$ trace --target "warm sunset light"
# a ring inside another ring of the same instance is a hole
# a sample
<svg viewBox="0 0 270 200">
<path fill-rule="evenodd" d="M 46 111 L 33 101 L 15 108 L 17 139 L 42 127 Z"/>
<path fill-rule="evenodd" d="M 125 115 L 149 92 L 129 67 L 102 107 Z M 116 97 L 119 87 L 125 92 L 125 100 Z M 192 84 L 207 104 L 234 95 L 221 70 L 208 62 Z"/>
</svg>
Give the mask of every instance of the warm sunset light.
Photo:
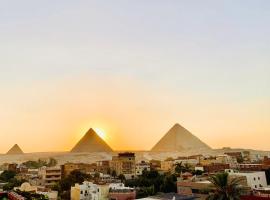
<svg viewBox="0 0 270 200">
<path fill-rule="evenodd" d="M 160 0 L 144 1 L 109 1 L 91 0 L 27 1 L 16 0 L 0 2 L 0 170 L 1 197 L 11 199 L 46 199 L 85 200 L 93 198 L 100 200 L 121 199 L 125 200 L 148 199 L 251 199 L 269 197 L 270 177 L 270 27 L 270 0 L 250 1 L 207 0 L 203 1 Z M 47 190 L 43 194 L 36 189 L 40 187 Z M 30 177 L 25 173 L 33 170 Z M 31 191 L 25 192 L 26 185 Z"/>
<path fill-rule="evenodd" d="M 178 123 L 212 148 L 220 150 L 224 147 L 253 149 L 270 151 L 270 61 L 269 57 L 270 45 L 270 14 L 270 1 L 264 0 L 258 1 L 160 1 L 71 1 L 61 0 L 56 3 L 51 1 L 15 1 L 1 1 L 0 6 L 0 139 L 0 157 L 16 144 L 26 153 L 39 152 L 55 152 L 70 151 L 87 133 L 92 128 L 114 151 L 147 151 L 153 148 L 174 124 Z"/>
<path fill-rule="evenodd" d="M 94 128 L 95 132 L 104 140 L 106 140 L 106 133 L 103 129 L 99 128 Z"/>
</svg>

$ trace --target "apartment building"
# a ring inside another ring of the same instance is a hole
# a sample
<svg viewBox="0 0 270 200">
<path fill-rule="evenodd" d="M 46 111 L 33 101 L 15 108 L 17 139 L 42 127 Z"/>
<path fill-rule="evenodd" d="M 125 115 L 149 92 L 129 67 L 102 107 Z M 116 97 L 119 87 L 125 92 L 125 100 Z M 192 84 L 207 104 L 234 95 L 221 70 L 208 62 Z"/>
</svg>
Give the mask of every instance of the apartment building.
<svg viewBox="0 0 270 200">
<path fill-rule="evenodd" d="M 262 188 L 267 187 L 266 175 L 265 172 L 261 171 L 256 171 L 258 172 L 253 171 L 247 172 L 237 172 L 233 170 L 225 170 L 229 175 L 231 177 L 245 177 L 247 183 L 248 184 L 246 185 L 255 190 Z"/>
<path fill-rule="evenodd" d="M 97 172 L 105 174 L 107 174 L 110 169 L 110 162 L 109 160 L 106 160 L 102 161 L 98 161 L 96 162 L 97 168 Z"/>
<path fill-rule="evenodd" d="M 61 180 L 61 168 L 59 167 L 47 167 L 45 166 L 40 168 L 38 174 L 41 182 L 39 183 L 42 185 L 46 187 L 50 187 L 54 185 L 57 182 Z"/>
<path fill-rule="evenodd" d="M 71 188 L 71 200 L 106 200 L 110 199 L 121 200 L 130 200 L 135 199 L 136 193 L 134 189 L 133 188 L 125 187 L 123 183 L 105 184 L 94 184 L 91 182 L 84 181 L 81 185 L 79 184 L 75 184 L 75 186 Z"/>
<path fill-rule="evenodd" d="M 174 169 L 174 160 L 163 160 L 165 161 L 161 161 L 161 165 L 160 169 L 163 171 L 167 172 L 175 170 Z"/>
<path fill-rule="evenodd" d="M 136 171 L 135 155 L 136 154 L 127 152 L 125 153 L 119 153 L 118 156 L 114 156 L 112 157 L 112 161 L 110 162 L 110 166 L 112 170 L 115 170 L 117 175 L 123 174 L 124 175 L 126 179 L 130 179 L 135 177 Z"/>
<path fill-rule="evenodd" d="M 102 192 L 102 191 L 99 186 L 90 182 L 89 182 L 86 181 L 81 184 L 75 184 L 75 186 L 73 187 L 71 187 L 71 200 L 101 200 Z M 108 196 L 108 192 L 107 190 L 107 194 Z"/>
<path fill-rule="evenodd" d="M 66 163 L 62 165 L 61 164 L 62 177 L 65 177 L 69 175 L 72 171 L 77 170 L 81 171 L 83 173 L 88 173 L 86 174 L 92 173 L 97 171 L 97 164 L 95 163 L 91 164 L 83 163 Z"/>
</svg>

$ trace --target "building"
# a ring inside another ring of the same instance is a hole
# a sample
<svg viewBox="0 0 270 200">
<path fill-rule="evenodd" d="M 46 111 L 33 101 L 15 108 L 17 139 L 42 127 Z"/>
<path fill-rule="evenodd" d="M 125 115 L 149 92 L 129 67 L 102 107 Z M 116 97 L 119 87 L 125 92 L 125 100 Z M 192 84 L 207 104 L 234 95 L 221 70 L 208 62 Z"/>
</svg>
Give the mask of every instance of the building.
<svg viewBox="0 0 270 200">
<path fill-rule="evenodd" d="M 175 193 L 161 193 L 159 194 L 158 194 L 154 196 L 143 198 L 139 200 L 191 200 L 198 199 L 193 195 L 182 195 Z"/>
<path fill-rule="evenodd" d="M 213 190 L 213 186 L 211 182 L 207 180 L 199 181 L 190 181 L 192 180 L 184 181 L 179 179 L 177 182 L 177 191 L 179 195 L 190 196 L 194 195 L 194 196 L 199 198 L 200 199 L 204 199 L 208 196 L 208 192 L 212 190 Z M 206 192 L 203 192 L 204 191 Z"/>
<path fill-rule="evenodd" d="M 14 191 L 17 191 L 18 190 L 22 192 L 26 192 L 39 194 L 43 195 L 49 199 L 50 200 L 57 200 L 58 196 L 58 192 L 57 191 L 53 191 L 49 190 L 44 187 L 36 186 L 32 186 L 30 183 L 26 182 L 24 183 L 19 187 L 14 187 Z"/>
<path fill-rule="evenodd" d="M 234 157 L 224 154 L 222 155 L 220 155 L 216 156 L 216 159 L 217 163 L 225 164 L 229 164 L 230 166 L 230 168 L 236 168 L 237 166 L 237 159 Z"/>
<path fill-rule="evenodd" d="M 238 162 L 243 162 L 244 159 L 243 158 L 242 152 L 225 152 L 224 154 L 228 155 L 235 158 L 237 161 Z"/>
<path fill-rule="evenodd" d="M 268 166 L 270 166 L 270 158 L 267 156 L 265 156 L 263 160 L 263 165 Z"/>
<path fill-rule="evenodd" d="M 15 192 L 8 192 L 8 194 L 7 195 L 9 200 L 26 200 L 26 198 L 24 198 L 24 197 L 20 195 Z"/>
<path fill-rule="evenodd" d="M 240 171 L 262 171 L 264 169 L 264 165 L 262 164 L 238 164 L 237 169 Z"/>
<path fill-rule="evenodd" d="M 106 194 L 103 192 L 107 190 L 102 190 L 101 190 L 99 186 L 90 182 L 84 181 L 81 185 L 76 183 L 74 187 L 71 187 L 71 200 L 97 200 L 106 199 L 106 196 L 108 196 L 109 189 L 108 187 Z M 102 196 L 105 196 L 105 198 L 102 198 Z"/>
<path fill-rule="evenodd" d="M 203 167 L 203 171 L 209 173 L 215 173 L 224 171 L 225 169 L 229 169 L 230 167 L 230 165 L 228 164 L 217 163 L 213 163 L 208 165 L 202 166 Z M 200 166 L 195 167 L 198 169 L 197 167 L 202 167 Z"/>
<path fill-rule="evenodd" d="M 119 153 L 118 156 L 113 156 L 112 160 L 110 163 L 110 168 L 115 171 L 117 175 L 123 174 L 127 180 L 128 179 L 134 178 L 136 173 L 135 174 L 136 166 L 135 159 L 135 155 L 136 154 L 127 152 L 125 153 Z"/>
<path fill-rule="evenodd" d="M 236 172 L 233 170 L 226 170 L 226 172 L 228 172 L 230 177 L 245 177 L 247 184 L 247 186 L 255 190 L 267 187 L 267 184 L 265 172 L 261 171 L 255 172 Z"/>
<path fill-rule="evenodd" d="M 149 161 L 150 165 L 150 168 L 154 170 L 160 170 L 161 166 L 161 161 L 159 160 L 151 160 Z"/>
<path fill-rule="evenodd" d="M 167 172 L 175 170 L 174 169 L 174 160 L 163 160 L 165 161 L 161 161 L 161 169 L 160 167 L 161 170 Z"/>
<path fill-rule="evenodd" d="M 246 163 L 250 163 L 251 161 L 251 155 L 250 151 L 243 151 L 242 154 L 243 158 L 243 162 Z"/>
<path fill-rule="evenodd" d="M 61 168 L 59 167 L 44 167 L 46 166 L 39 168 L 39 173 L 38 173 L 41 180 L 40 184 L 46 187 L 50 187 L 54 185 L 57 182 L 61 180 Z"/>
<path fill-rule="evenodd" d="M 132 200 L 136 198 L 136 192 L 134 188 L 126 187 L 125 187 L 123 183 L 118 183 L 116 184 L 110 184 L 109 187 L 109 194 L 108 199 L 111 200 Z"/>
<path fill-rule="evenodd" d="M 109 174 L 108 173 L 110 170 L 110 161 L 106 160 L 104 161 L 97 161 L 96 164 L 97 168 L 97 172 L 105 174 Z"/>
<path fill-rule="evenodd" d="M 144 161 L 140 161 L 142 162 L 136 163 L 136 174 L 137 176 L 142 175 L 142 174 L 144 170 L 149 171 L 150 171 L 150 164 Z"/>
<path fill-rule="evenodd" d="M 198 163 L 199 165 L 199 160 L 194 158 L 179 158 L 181 159 L 177 158 L 179 159 L 174 160 L 174 164 L 181 163 L 184 165 L 189 165 L 193 167 L 197 165 Z"/>
<path fill-rule="evenodd" d="M 77 170 L 82 171 L 80 172 L 84 173 L 88 174 L 93 173 L 97 171 L 97 164 L 95 163 L 91 164 L 83 163 L 66 163 L 62 165 L 61 164 L 62 177 L 65 177 L 69 175 L 72 171 Z"/>
<path fill-rule="evenodd" d="M 106 200 L 110 199 L 119 200 L 130 200 L 135 199 L 136 193 L 134 189 L 133 188 L 125 187 L 123 183 L 105 184 L 100 185 L 94 184 L 91 182 L 84 181 L 83 184 L 75 184 L 75 186 L 71 188 L 71 200 Z"/>
</svg>

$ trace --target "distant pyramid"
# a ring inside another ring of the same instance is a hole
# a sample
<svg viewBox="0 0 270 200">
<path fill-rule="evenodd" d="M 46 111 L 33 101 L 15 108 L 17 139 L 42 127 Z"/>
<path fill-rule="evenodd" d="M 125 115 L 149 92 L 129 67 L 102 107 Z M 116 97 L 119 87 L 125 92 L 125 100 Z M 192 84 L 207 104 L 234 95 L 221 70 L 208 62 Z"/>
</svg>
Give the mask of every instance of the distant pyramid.
<svg viewBox="0 0 270 200">
<path fill-rule="evenodd" d="M 72 152 L 109 152 L 113 151 L 109 145 L 102 139 L 101 139 L 95 131 L 91 128 L 89 130 L 75 146 L 71 151 Z"/>
<path fill-rule="evenodd" d="M 19 146 L 17 145 L 19 144 L 16 144 L 5 154 L 10 155 L 23 154 L 23 152 Z"/>
<path fill-rule="evenodd" d="M 161 139 L 152 149 L 151 151 L 165 152 L 172 151 L 180 151 L 194 149 L 210 149 L 210 147 L 204 143 L 190 132 L 179 124 L 175 124 Z"/>
</svg>

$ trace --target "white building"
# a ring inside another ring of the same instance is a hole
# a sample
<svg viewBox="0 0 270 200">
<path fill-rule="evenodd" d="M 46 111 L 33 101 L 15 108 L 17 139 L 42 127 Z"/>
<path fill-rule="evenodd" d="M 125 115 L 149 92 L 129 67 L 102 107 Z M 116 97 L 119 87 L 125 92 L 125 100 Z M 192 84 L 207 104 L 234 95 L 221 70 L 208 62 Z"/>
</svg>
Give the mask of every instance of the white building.
<svg viewBox="0 0 270 200">
<path fill-rule="evenodd" d="M 74 187 L 71 187 L 71 200 L 106 200 L 108 199 L 109 191 L 119 191 L 130 190 L 134 188 L 125 187 L 123 183 L 116 183 L 100 185 L 94 184 L 92 182 L 84 181 L 81 185 L 76 183 Z"/>
<path fill-rule="evenodd" d="M 230 176 L 243 177 L 245 177 L 247 181 L 247 185 L 253 189 L 257 189 L 267 187 L 267 184 L 265 172 L 261 171 L 255 172 L 236 172 L 232 170 L 226 170 L 226 172 L 228 172 Z"/>
<path fill-rule="evenodd" d="M 109 184 L 109 189 L 112 190 L 126 190 L 124 189 L 129 190 L 134 188 L 127 187 L 123 184 L 125 183 L 113 183 Z"/>
<path fill-rule="evenodd" d="M 194 158 L 190 159 L 186 158 L 188 159 L 178 159 L 174 160 L 174 164 L 181 163 L 184 165 L 187 164 L 193 166 L 197 166 L 195 165 L 199 164 L 199 160 L 197 159 L 192 159 Z"/>
<path fill-rule="evenodd" d="M 71 200 L 99 200 L 100 192 L 98 185 L 94 184 L 91 182 L 84 181 L 83 184 L 75 184 L 75 186 L 73 187 L 71 187 Z"/>
</svg>

